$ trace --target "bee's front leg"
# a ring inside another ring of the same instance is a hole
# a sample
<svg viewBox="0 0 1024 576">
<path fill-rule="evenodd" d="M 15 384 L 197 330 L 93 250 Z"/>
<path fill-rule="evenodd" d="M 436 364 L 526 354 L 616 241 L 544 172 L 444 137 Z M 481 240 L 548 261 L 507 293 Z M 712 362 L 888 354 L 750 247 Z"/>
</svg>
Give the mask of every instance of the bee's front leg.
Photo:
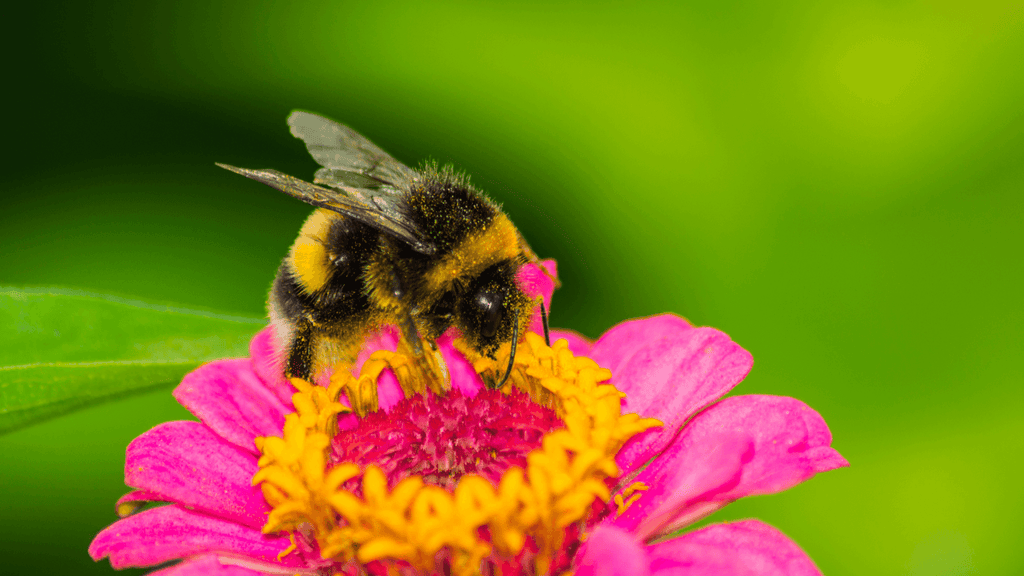
<svg viewBox="0 0 1024 576">
<path fill-rule="evenodd" d="M 442 394 L 450 390 L 450 378 L 446 364 L 435 342 L 431 340 L 423 340 L 419 335 L 419 330 L 412 314 L 407 314 L 399 323 L 403 336 L 403 341 L 412 355 L 412 359 L 422 383 L 415 392 L 421 392 L 427 388 L 437 394 Z"/>
<path fill-rule="evenodd" d="M 313 322 L 308 317 L 302 316 L 296 322 L 292 334 L 285 370 L 285 376 L 289 378 L 300 378 L 311 383 L 313 376 L 313 365 L 315 345 L 315 335 Z"/>
<path fill-rule="evenodd" d="M 422 356 L 424 352 L 422 339 L 419 337 L 419 333 L 415 322 L 411 314 L 408 314 L 403 317 L 399 324 L 403 337 L 413 353 L 417 357 Z"/>
</svg>

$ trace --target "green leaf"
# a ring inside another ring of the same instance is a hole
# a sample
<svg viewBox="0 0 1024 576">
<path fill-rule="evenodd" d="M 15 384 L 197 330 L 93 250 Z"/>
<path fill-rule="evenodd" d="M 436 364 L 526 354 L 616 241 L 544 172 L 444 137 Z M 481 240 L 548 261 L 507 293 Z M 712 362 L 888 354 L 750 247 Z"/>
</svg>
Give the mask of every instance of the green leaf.
<svg viewBox="0 0 1024 576">
<path fill-rule="evenodd" d="M 192 310 L 69 289 L 0 287 L 0 434 L 86 406 L 154 388 L 176 384 L 188 372 L 203 362 L 219 358 L 247 356 L 249 339 L 267 322 L 263 319 Z"/>
</svg>

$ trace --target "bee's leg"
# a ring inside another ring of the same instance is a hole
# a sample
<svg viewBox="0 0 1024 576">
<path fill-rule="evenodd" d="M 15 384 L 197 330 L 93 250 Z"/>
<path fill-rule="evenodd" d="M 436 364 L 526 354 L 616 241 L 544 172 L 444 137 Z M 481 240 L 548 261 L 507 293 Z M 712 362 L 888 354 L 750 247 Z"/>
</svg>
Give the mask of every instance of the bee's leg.
<svg viewBox="0 0 1024 576">
<path fill-rule="evenodd" d="M 423 355 L 423 350 L 422 341 L 420 337 L 414 321 L 411 315 L 407 315 L 400 321 L 400 327 L 403 337 L 408 343 L 414 354 L 418 357 Z"/>
<path fill-rule="evenodd" d="M 513 316 L 514 328 L 513 337 L 511 341 L 510 353 L 507 368 L 504 375 L 500 381 L 495 387 L 495 389 L 499 389 L 503 386 L 510 376 L 513 368 L 519 336 L 518 335 L 519 329 L 518 316 Z"/>
<path fill-rule="evenodd" d="M 445 363 L 436 343 L 430 340 L 425 341 L 429 348 L 424 346 L 424 341 L 420 336 L 412 315 L 407 315 L 399 324 L 403 337 L 412 353 L 414 361 L 425 380 L 425 387 L 438 394 L 446 392 L 450 387 L 450 377 Z"/>
<path fill-rule="evenodd" d="M 546 313 L 545 304 L 542 296 L 540 303 L 540 309 L 542 322 L 544 333 L 545 344 L 549 347 L 551 346 L 549 325 L 547 311 Z"/>
<path fill-rule="evenodd" d="M 313 325 L 310 319 L 303 316 L 298 319 L 293 330 L 285 371 L 285 376 L 291 378 L 300 378 L 307 381 L 311 381 L 313 376 L 314 336 Z"/>
</svg>

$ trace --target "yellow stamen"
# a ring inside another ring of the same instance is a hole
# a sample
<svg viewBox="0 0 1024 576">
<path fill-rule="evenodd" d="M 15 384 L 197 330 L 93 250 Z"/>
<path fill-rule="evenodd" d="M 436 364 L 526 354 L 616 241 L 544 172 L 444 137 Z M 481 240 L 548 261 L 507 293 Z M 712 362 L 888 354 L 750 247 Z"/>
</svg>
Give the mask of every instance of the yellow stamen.
<svg viewBox="0 0 1024 576">
<path fill-rule="evenodd" d="M 649 486 L 642 482 L 634 482 L 627 487 L 619 494 L 615 495 L 613 500 L 617 507 L 617 516 L 623 513 L 635 502 L 642 496 L 641 492 L 649 489 Z M 628 497 L 628 501 L 623 499 Z"/>
<path fill-rule="evenodd" d="M 362 416 L 377 408 L 376 380 L 384 368 L 392 368 L 407 396 L 429 390 L 439 393 L 437 382 L 410 353 L 375 351 L 356 378 L 343 368 L 338 370 L 327 389 L 294 379 L 296 413 L 286 416 L 282 437 L 258 438 L 257 445 L 263 454 L 253 484 L 259 484 L 272 509 L 262 532 L 302 531 L 315 537 L 324 558 L 357 563 L 403 561 L 425 572 L 434 571 L 438 552 L 445 548 L 455 576 L 480 574 L 482 561 L 493 554 L 510 559 L 520 553 L 529 537 L 538 548 L 533 561 L 536 574 L 546 574 L 556 553 L 562 548 L 566 527 L 585 520 L 597 499 L 610 501 L 607 481 L 620 475 L 614 457 L 629 437 L 662 423 L 621 412 L 622 393 L 606 382 L 612 375 L 589 358 L 572 356 L 564 339 L 548 347 L 541 336 L 529 333 L 518 348 L 506 393 L 514 386 L 530 395 L 534 402 L 554 408 L 566 426 L 545 435 L 539 448 L 528 454 L 526 469 L 507 469 L 496 487 L 476 474 L 461 477 L 452 491 L 424 483 L 420 477 L 408 477 L 389 490 L 383 471 L 372 465 L 363 470 L 361 498 L 341 486 L 361 473 L 357 465 L 345 462 L 326 470 L 330 439 L 336 432 L 337 414 L 350 411 L 336 400 L 345 390 L 356 414 Z M 504 360 L 491 360 L 464 350 L 483 379 L 494 381 L 507 365 L 507 347 Z M 620 514 L 648 487 L 636 482 L 614 499 Z M 480 538 L 481 528 L 487 528 L 490 541 Z"/>
<path fill-rule="evenodd" d="M 296 550 L 297 546 L 294 539 L 294 533 L 289 535 L 290 544 L 288 547 L 277 555 L 277 560 L 282 561 L 285 556 Z"/>
<path fill-rule="evenodd" d="M 149 502 L 144 501 L 126 501 L 116 506 L 116 512 L 119 518 L 124 518 L 133 515 Z"/>
<path fill-rule="evenodd" d="M 331 377 L 329 389 L 345 391 L 354 413 L 361 418 L 372 412 L 376 412 L 379 406 L 377 384 L 378 378 L 384 369 L 390 368 L 401 386 L 406 398 L 429 391 L 438 394 L 445 394 L 449 387 L 436 355 L 427 353 L 415 356 L 403 338 L 399 343 L 397 351 L 381 350 L 375 351 L 363 365 L 359 377 L 354 377 L 345 367 L 339 367 Z"/>
<path fill-rule="evenodd" d="M 390 366 L 389 362 L 395 357 L 396 353 L 385 350 L 380 350 L 373 353 L 368 360 L 364 363 L 359 378 L 353 377 L 351 373 L 343 367 L 339 367 L 332 376 L 330 380 L 330 387 L 344 390 L 350 402 L 352 411 L 359 417 L 365 417 L 368 413 L 377 411 L 378 405 L 377 381 L 381 372 Z"/>
</svg>

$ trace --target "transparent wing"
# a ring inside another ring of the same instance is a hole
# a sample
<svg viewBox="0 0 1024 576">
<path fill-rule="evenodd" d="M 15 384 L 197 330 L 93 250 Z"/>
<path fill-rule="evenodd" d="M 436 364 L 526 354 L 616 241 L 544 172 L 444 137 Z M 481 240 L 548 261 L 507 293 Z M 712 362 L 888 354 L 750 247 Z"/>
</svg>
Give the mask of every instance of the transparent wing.
<svg viewBox="0 0 1024 576">
<path fill-rule="evenodd" d="M 377 185 L 367 185 L 359 187 L 375 188 L 381 185 L 389 185 L 395 192 L 406 193 L 418 175 L 415 171 L 396 160 L 367 139 L 348 127 L 318 115 L 301 111 L 294 111 L 287 120 L 293 135 L 303 140 L 315 161 L 326 169 L 317 172 L 316 182 L 329 185 L 351 186 L 348 181 L 356 175 L 362 176 L 371 181 L 376 181 Z M 355 173 L 351 177 L 344 173 Z"/>
<path fill-rule="evenodd" d="M 435 246 L 421 234 L 419 230 L 404 217 L 399 205 L 389 201 L 381 200 L 382 196 L 392 200 L 398 198 L 397 190 L 390 194 L 382 194 L 382 189 L 391 187 L 386 186 L 376 189 L 367 189 L 333 186 L 328 188 L 304 181 L 271 169 L 246 169 L 218 163 L 220 167 L 261 182 L 312 205 L 328 209 L 348 216 L 365 223 L 406 242 L 418 252 L 429 255 L 434 252 Z"/>
</svg>

